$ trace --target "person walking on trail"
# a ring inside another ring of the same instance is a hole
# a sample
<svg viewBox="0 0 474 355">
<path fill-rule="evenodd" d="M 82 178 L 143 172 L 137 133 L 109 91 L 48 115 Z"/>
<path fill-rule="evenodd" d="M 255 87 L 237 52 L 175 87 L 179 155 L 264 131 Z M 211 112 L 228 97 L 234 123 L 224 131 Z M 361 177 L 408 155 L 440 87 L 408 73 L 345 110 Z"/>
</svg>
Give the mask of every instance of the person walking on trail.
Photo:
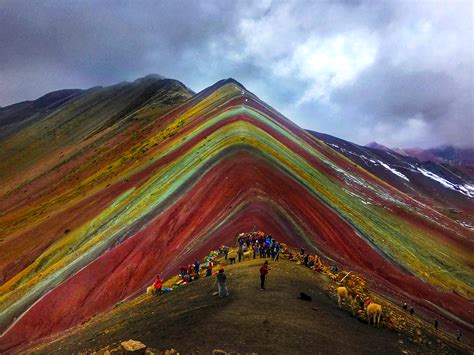
<svg viewBox="0 0 474 355">
<path fill-rule="evenodd" d="M 275 254 L 274 261 L 278 261 L 279 259 L 280 250 L 281 248 L 280 243 L 276 243 L 275 250 Z"/>
<path fill-rule="evenodd" d="M 229 296 L 229 293 L 227 287 L 227 280 L 226 276 L 224 272 L 224 268 L 220 268 L 218 273 L 217 276 L 217 280 L 219 297 L 221 298 Z"/>
<path fill-rule="evenodd" d="M 266 276 L 268 273 L 270 269 L 268 266 L 268 261 L 265 261 L 263 265 L 260 269 L 260 278 L 261 282 L 260 286 L 260 290 L 265 290 L 265 282 Z"/>
<path fill-rule="evenodd" d="M 161 295 L 162 291 L 162 286 L 163 280 L 160 279 L 160 275 L 157 275 L 155 281 L 153 285 L 154 285 L 155 289 L 155 294 L 157 295 Z"/>
</svg>

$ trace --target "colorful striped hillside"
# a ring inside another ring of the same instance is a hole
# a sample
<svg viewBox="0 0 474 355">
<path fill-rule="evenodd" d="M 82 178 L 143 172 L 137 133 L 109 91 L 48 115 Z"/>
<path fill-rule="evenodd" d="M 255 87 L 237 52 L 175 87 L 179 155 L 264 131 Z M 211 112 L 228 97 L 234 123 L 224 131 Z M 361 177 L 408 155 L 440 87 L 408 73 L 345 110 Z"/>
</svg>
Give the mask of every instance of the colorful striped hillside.
<svg viewBox="0 0 474 355">
<path fill-rule="evenodd" d="M 46 110 L 25 113 L 29 118 L 0 138 L 0 351 L 6 351 L 26 342 L 55 334 L 110 309 L 120 301 L 141 294 L 157 273 L 166 277 L 177 273 L 179 266 L 195 260 L 222 243 L 233 244 L 237 234 L 254 226 L 295 247 L 302 247 L 364 277 L 374 289 L 396 300 L 412 300 L 421 312 L 435 313 L 469 331 L 473 331 L 474 307 L 474 232 L 428 203 L 401 191 L 287 119 L 232 79 L 222 80 L 197 95 L 175 80 L 146 77 L 133 82 L 82 91 Z M 474 199 L 464 196 L 471 209 Z"/>
</svg>

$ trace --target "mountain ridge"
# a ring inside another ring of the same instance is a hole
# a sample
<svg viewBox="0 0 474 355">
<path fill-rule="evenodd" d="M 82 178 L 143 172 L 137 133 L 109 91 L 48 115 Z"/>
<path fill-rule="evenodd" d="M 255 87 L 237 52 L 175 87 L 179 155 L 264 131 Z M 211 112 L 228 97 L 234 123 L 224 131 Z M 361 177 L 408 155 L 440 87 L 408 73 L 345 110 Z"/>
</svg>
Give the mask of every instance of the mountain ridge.
<svg viewBox="0 0 474 355">
<path fill-rule="evenodd" d="M 469 255 L 474 248 L 468 237 L 473 232 L 452 218 L 413 198 L 351 161 L 337 150 L 300 128 L 229 78 L 194 95 L 180 87 L 152 96 L 117 120 L 112 118 L 134 100 L 135 95 L 108 98 L 109 90 L 82 100 L 95 103 L 105 126 L 94 126 L 78 136 L 75 129 L 55 133 L 56 143 L 45 147 L 42 155 L 23 154 L 24 162 L 19 175 L 18 157 L 11 166 L 1 162 L 8 169 L 10 190 L 0 196 L 0 208 L 7 212 L 0 216 L 0 230 L 7 236 L 0 241 L 2 250 L 9 250 L 0 263 L 1 289 L 0 327 L 3 331 L 0 350 L 10 349 L 25 342 L 60 332 L 95 314 L 106 311 L 122 300 L 137 295 L 157 272 L 170 276 L 181 263 L 188 263 L 216 244 L 231 243 L 236 233 L 253 225 L 264 225 L 279 240 L 300 245 L 367 277 L 376 289 L 397 299 L 410 297 L 420 310 L 435 312 L 438 306 L 444 308 L 441 316 L 458 323 L 468 331 L 472 311 L 470 287 L 472 283 Z M 85 110 L 80 122 L 91 122 L 93 115 Z M 447 268 L 458 272 L 454 275 L 431 272 Z M 70 113 L 63 112 L 57 121 L 70 120 Z M 13 149 L 24 141 L 7 141 Z M 32 181 L 16 189 L 18 181 Z M 54 127 L 40 125 L 30 129 Z M 422 253 L 429 248 L 432 255 Z M 65 163 L 58 166 L 56 159 Z"/>
</svg>

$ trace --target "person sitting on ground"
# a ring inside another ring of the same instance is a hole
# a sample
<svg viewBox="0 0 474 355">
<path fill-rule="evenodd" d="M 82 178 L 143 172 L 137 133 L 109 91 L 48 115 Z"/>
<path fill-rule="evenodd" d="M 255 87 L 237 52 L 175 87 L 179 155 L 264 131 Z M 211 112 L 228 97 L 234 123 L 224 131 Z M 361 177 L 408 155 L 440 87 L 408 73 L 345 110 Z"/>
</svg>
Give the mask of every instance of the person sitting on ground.
<svg viewBox="0 0 474 355">
<path fill-rule="evenodd" d="M 212 266 L 210 263 L 207 267 L 206 272 L 206 277 L 208 277 L 212 276 Z"/>
<path fill-rule="evenodd" d="M 224 268 L 220 268 L 219 271 L 219 273 L 217 275 L 217 280 L 219 296 L 221 298 L 229 296 L 229 293 L 227 287 L 227 280 L 226 276 L 224 272 Z"/>
<path fill-rule="evenodd" d="M 163 281 L 160 279 L 160 275 L 157 275 L 155 281 L 153 285 L 154 285 L 155 289 L 155 295 L 161 295 L 162 291 L 162 285 Z"/>
<path fill-rule="evenodd" d="M 309 258 L 309 254 L 306 254 L 305 258 L 304 256 L 304 260 L 303 263 L 305 267 L 308 267 Z"/>
<path fill-rule="evenodd" d="M 180 269 L 180 274 L 181 278 L 185 278 L 183 277 L 187 274 L 187 270 L 186 266 L 181 266 Z"/>
<path fill-rule="evenodd" d="M 314 270 L 318 272 L 322 272 L 323 268 L 322 270 L 322 266 L 321 263 L 319 263 L 314 266 Z"/>
<path fill-rule="evenodd" d="M 268 273 L 270 269 L 268 266 L 268 261 L 265 261 L 263 265 L 260 269 L 260 279 L 261 281 L 260 290 L 264 290 L 265 288 L 265 282 L 266 276 Z"/>
</svg>

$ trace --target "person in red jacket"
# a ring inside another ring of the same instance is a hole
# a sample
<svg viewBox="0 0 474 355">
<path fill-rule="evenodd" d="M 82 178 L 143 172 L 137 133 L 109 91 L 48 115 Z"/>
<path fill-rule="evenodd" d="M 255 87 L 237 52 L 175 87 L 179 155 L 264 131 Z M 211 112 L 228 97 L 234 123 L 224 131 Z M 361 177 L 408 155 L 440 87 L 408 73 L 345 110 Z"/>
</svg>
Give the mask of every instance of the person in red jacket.
<svg viewBox="0 0 474 355">
<path fill-rule="evenodd" d="M 260 275 L 261 285 L 260 290 L 264 290 L 265 288 L 265 282 L 266 276 L 268 273 L 270 269 L 268 266 L 268 261 L 265 261 L 263 265 L 260 269 Z"/>
<path fill-rule="evenodd" d="M 161 295 L 162 291 L 162 286 L 163 280 L 161 280 L 159 275 L 157 275 L 154 284 L 155 290 L 155 294 L 157 295 Z"/>
</svg>

